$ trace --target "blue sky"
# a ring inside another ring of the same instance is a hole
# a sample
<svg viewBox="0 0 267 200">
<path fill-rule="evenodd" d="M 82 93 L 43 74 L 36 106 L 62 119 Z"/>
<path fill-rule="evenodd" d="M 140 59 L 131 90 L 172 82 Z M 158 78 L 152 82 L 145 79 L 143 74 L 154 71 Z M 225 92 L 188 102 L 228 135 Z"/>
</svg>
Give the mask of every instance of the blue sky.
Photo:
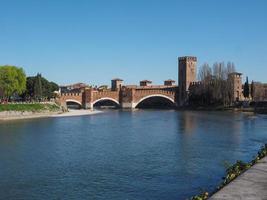
<svg viewBox="0 0 267 200">
<path fill-rule="evenodd" d="M 0 26 L 1 30 L 0 37 L 0 65 L 8 64 L 22 66 L 28 75 L 33 75 L 39 72 L 49 79 L 61 84 L 80 82 L 85 82 L 91 84 L 110 84 L 111 79 L 117 77 L 124 79 L 127 84 L 133 84 L 142 79 L 150 79 L 156 84 L 160 84 L 166 79 L 171 78 L 177 80 L 177 56 L 193 55 L 198 57 L 198 67 L 206 61 L 211 64 L 216 61 L 231 61 L 235 63 L 237 69 L 250 79 L 267 82 L 267 1 L 263 0 L 45 0 L 0 0 Z"/>
</svg>

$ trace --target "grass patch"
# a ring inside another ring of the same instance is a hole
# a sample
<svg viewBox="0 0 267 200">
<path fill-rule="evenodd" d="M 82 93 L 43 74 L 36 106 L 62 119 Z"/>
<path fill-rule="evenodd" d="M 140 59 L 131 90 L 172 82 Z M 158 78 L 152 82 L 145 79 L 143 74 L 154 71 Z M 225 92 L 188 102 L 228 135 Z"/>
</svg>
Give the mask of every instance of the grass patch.
<svg viewBox="0 0 267 200">
<path fill-rule="evenodd" d="M 36 103 L 32 104 L 0 104 L 0 112 L 7 111 L 24 111 L 33 112 L 50 111 L 59 111 L 60 109 L 57 105 L 53 104 L 43 104 Z"/>
</svg>

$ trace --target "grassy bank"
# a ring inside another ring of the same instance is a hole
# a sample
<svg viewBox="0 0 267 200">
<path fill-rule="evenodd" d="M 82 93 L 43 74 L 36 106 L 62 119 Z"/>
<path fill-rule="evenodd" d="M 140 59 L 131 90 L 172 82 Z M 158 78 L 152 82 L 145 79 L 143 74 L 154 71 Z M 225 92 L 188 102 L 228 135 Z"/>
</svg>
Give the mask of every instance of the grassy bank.
<svg viewBox="0 0 267 200">
<path fill-rule="evenodd" d="M 54 111 L 58 111 L 60 110 L 59 106 L 58 106 L 54 104 L 43 104 L 36 103 L 32 104 L 0 104 L 0 112 L 7 111 L 15 111 L 32 112 L 36 112 L 49 111 L 53 112 Z"/>
</svg>

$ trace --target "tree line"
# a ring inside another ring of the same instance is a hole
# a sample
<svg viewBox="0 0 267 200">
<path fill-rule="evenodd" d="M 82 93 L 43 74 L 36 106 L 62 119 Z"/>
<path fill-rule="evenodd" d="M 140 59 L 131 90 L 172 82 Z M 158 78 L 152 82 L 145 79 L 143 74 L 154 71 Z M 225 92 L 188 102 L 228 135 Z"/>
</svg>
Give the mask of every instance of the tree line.
<svg viewBox="0 0 267 200">
<path fill-rule="evenodd" d="M 233 80 L 229 77 L 232 73 L 236 72 L 234 63 L 228 62 L 226 66 L 224 62 L 215 62 L 211 68 L 207 62 L 201 66 L 198 73 L 198 78 L 200 82 L 196 84 L 192 84 L 189 89 L 189 104 L 193 106 L 220 106 L 218 105 L 228 106 L 232 105 L 234 100 L 234 96 L 233 89 L 234 85 Z"/>
<path fill-rule="evenodd" d="M 234 99 L 234 80 L 231 75 L 236 72 L 235 66 L 233 62 L 228 62 L 226 66 L 224 62 L 215 62 L 211 68 L 209 64 L 205 63 L 201 66 L 199 70 L 198 75 L 199 82 L 190 86 L 189 91 L 189 104 L 193 106 L 218 106 L 222 105 L 226 107 L 233 105 L 232 104 L 240 99 Z M 246 81 L 243 88 L 243 95 L 245 99 L 250 100 L 255 100 L 258 96 L 262 96 L 263 91 L 257 88 L 260 88 L 260 84 L 256 84 L 252 81 L 250 85 L 249 82 L 248 77 L 246 77 Z"/>
<path fill-rule="evenodd" d="M 54 97 L 54 91 L 58 91 L 59 87 L 56 83 L 49 81 L 43 77 L 39 73 L 35 76 L 26 77 L 26 75 L 23 68 L 18 67 L 5 65 L 7 66 L 0 66 L 0 98 L 3 101 L 19 100 L 28 101 L 39 101 L 48 100 Z"/>
</svg>

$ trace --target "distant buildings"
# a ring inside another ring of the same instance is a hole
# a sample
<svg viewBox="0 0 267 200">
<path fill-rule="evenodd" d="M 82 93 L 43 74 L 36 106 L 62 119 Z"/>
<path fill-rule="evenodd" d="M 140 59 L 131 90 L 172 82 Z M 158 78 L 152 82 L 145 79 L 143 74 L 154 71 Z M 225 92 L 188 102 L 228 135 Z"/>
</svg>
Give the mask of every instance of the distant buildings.
<svg viewBox="0 0 267 200">
<path fill-rule="evenodd" d="M 252 92 L 252 94 L 251 94 L 254 101 L 267 101 L 267 83 L 254 82 L 250 85 L 250 89 Z"/>
<path fill-rule="evenodd" d="M 84 83 L 74 83 L 76 84 L 72 84 L 63 86 L 59 86 L 59 92 L 62 93 L 77 93 L 82 92 L 80 91 L 86 87 L 88 87 L 88 85 Z"/>
</svg>

